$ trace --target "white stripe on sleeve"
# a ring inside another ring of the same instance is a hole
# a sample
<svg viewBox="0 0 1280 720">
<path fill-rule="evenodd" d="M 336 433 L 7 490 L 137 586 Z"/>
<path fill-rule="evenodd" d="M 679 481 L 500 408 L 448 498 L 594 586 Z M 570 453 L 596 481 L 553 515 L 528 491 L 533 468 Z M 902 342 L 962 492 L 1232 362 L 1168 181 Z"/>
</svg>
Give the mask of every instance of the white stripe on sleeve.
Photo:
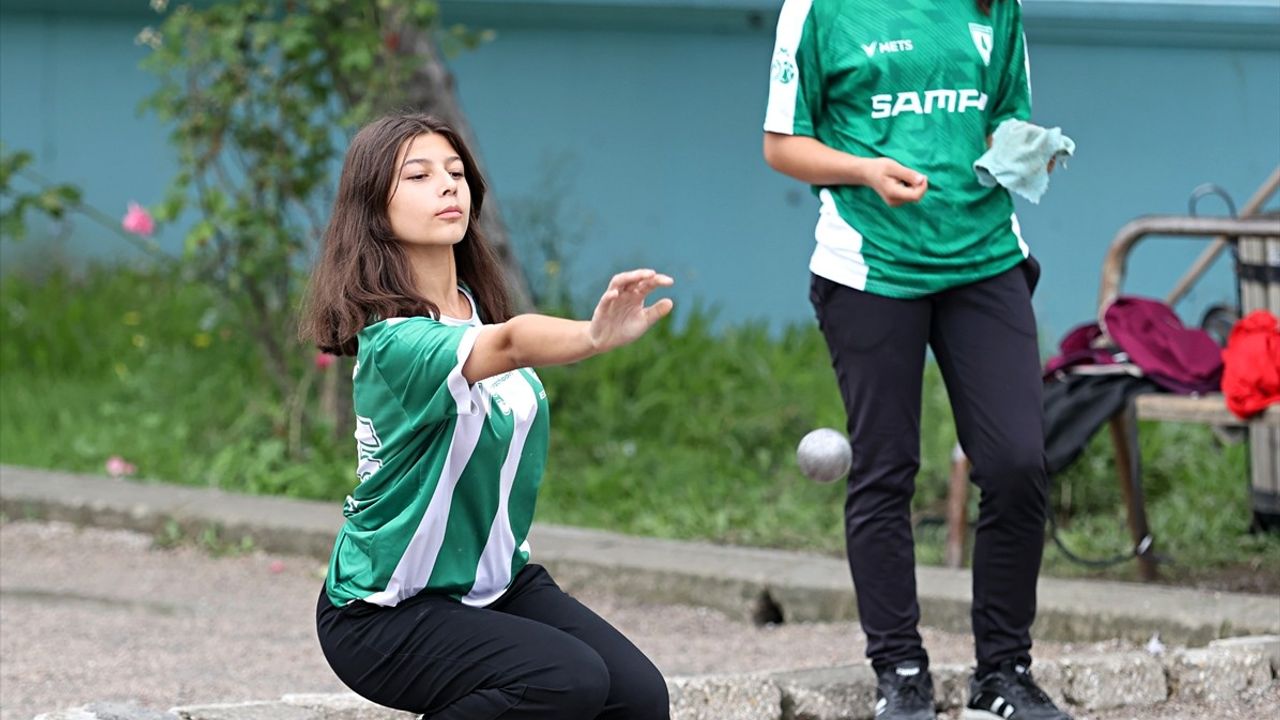
<svg viewBox="0 0 1280 720">
<path fill-rule="evenodd" d="M 799 69 L 796 56 L 806 20 L 812 5 L 812 0 L 786 0 L 781 10 L 777 28 L 775 47 L 771 66 L 770 83 L 764 130 L 784 134 L 794 134 L 794 123 L 795 109 L 800 82 Z"/>
<path fill-rule="evenodd" d="M 457 414 L 461 416 L 477 414 L 481 410 L 470 385 L 462 374 L 462 370 L 473 348 L 481 328 L 477 325 L 467 329 L 459 343 L 456 354 L 457 363 L 447 377 L 446 384 L 457 405 Z"/>
</svg>

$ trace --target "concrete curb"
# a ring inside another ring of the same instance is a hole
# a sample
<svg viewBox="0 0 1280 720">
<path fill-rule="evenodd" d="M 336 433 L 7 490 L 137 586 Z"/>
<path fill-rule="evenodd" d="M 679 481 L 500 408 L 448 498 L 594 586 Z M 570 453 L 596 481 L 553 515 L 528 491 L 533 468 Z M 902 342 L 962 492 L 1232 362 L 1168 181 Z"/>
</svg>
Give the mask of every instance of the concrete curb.
<svg viewBox="0 0 1280 720">
<path fill-rule="evenodd" d="M 1144 653 L 1127 653 L 1064 659 L 1036 664 L 1037 680 L 1056 702 L 1089 711 L 1157 705 L 1167 700 L 1192 700 L 1209 704 L 1228 697 L 1264 689 L 1276 681 L 1276 664 L 1280 659 L 1280 636 L 1231 639 L 1206 648 L 1181 652 L 1160 659 Z M 670 678 L 668 684 L 671 694 L 673 720 L 871 720 L 876 679 L 865 664 L 825 669 L 735 675 Z M 119 707 L 94 705 L 37 716 L 37 720 L 333 720 L 412 720 L 414 715 L 377 706 L 352 694 L 285 695 L 280 701 L 174 707 L 167 714 L 140 710 L 134 715 Z M 959 708 L 966 701 L 969 668 L 955 664 L 932 667 L 939 710 Z"/>
<path fill-rule="evenodd" d="M 644 600 L 709 606 L 743 620 L 779 612 L 786 622 L 847 620 L 856 617 L 856 605 L 844 560 L 811 554 L 633 537 L 601 531 L 536 524 L 530 536 L 535 560 L 547 566 L 568 591 L 587 585 Z M 342 518 L 335 503 L 241 495 L 212 490 L 0 465 L 0 511 L 10 518 L 36 518 L 155 533 L 178 531 L 194 539 L 211 529 L 229 543 L 251 538 L 256 547 L 272 552 L 301 554 L 326 560 Z M 1169 645 L 1202 645 L 1214 639 L 1243 635 L 1280 634 L 1280 617 L 1273 598 L 1124 583 L 1041 578 L 1036 637 L 1081 642 L 1120 638 L 1142 642 L 1158 632 Z M 969 632 L 970 572 L 923 566 L 916 568 L 923 624 L 955 632 Z"/>
<path fill-rule="evenodd" d="M 1157 630 L 1168 644 L 1211 644 L 1158 658 L 1142 653 L 1071 657 L 1036 664 L 1038 682 L 1058 701 L 1086 710 L 1147 706 L 1173 699 L 1209 703 L 1272 686 L 1280 666 L 1280 617 L 1274 598 L 1116 583 L 1042 579 L 1038 635 L 1063 640 L 1090 640 L 1114 637 L 1144 640 Z M 807 554 L 629 537 L 605 532 L 541 525 L 532 532 L 536 555 L 568 589 L 579 583 L 654 601 L 709 605 L 743 618 L 778 612 L 789 622 L 852 618 L 854 600 L 843 561 Z M 11 518 L 30 517 L 156 533 L 177 530 L 194 539 L 212 528 L 229 543 L 248 536 L 262 550 L 326 558 L 341 517 L 333 503 L 237 495 L 218 491 L 0 466 L 0 512 Z M 851 720 L 871 717 L 875 678 L 865 664 L 827 669 L 755 674 L 672 678 L 669 682 L 674 720 Z M 279 701 L 178 707 L 166 713 L 101 703 L 39 716 L 43 720 L 402 720 L 412 715 L 381 708 L 352 695 L 288 695 Z M 925 623 L 963 632 L 968 630 L 969 573 L 921 566 L 917 574 Z M 956 708 L 966 700 L 969 667 L 934 666 L 936 694 L 941 709 Z M 1255 633 L 1263 637 L 1227 637 Z"/>
</svg>

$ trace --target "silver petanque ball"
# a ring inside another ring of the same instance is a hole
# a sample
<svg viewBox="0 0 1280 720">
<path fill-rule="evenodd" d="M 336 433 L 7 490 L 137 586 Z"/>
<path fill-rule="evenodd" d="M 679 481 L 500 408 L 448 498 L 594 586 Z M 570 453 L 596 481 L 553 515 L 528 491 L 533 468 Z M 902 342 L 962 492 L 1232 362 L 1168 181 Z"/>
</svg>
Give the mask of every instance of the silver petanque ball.
<svg viewBox="0 0 1280 720">
<path fill-rule="evenodd" d="M 845 434 L 830 428 L 819 428 L 808 433 L 801 440 L 797 448 L 797 461 L 802 473 L 811 480 L 821 483 L 831 483 L 848 475 L 852 460 L 851 449 L 848 438 Z"/>
</svg>

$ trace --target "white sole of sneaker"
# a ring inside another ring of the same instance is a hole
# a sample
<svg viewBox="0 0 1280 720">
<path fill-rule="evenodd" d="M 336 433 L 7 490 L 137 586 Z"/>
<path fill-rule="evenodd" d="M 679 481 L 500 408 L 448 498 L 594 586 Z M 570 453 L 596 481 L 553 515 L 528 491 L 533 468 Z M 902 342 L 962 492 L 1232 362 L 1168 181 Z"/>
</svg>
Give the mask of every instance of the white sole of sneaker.
<svg viewBox="0 0 1280 720">
<path fill-rule="evenodd" d="M 1006 720 L 1003 716 L 986 711 L 968 708 L 965 708 L 960 720 Z"/>
</svg>

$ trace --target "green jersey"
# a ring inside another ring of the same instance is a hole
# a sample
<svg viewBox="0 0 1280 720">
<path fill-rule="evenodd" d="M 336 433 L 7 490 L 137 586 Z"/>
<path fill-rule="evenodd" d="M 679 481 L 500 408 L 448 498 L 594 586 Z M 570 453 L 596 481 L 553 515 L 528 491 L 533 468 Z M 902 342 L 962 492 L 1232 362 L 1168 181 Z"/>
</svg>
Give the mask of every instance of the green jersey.
<svg viewBox="0 0 1280 720">
<path fill-rule="evenodd" d="M 544 389 L 532 369 L 520 369 L 470 384 L 461 373 L 481 327 L 473 301 L 472 319 L 390 318 L 361 330 L 353 382 L 359 483 L 344 505 L 346 520 L 335 542 L 325 585 L 330 601 L 339 606 L 357 600 L 390 607 L 422 591 L 446 594 L 472 606 L 484 606 L 499 598 L 529 558 L 528 534 L 545 463 L 548 443 L 548 408 Z"/>
<path fill-rule="evenodd" d="M 786 0 L 779 18 L 764 130 L 775 133 L 811 136 L 830 147 L 862 157 L 887 157 L 928 176 L 928 190 L 920 202 L 890 209 L 871 188 L 863 186 L 814 187 L 821 204 L 810 268 L 815 274 L 856 289 L 894 298 L 914 298 L 993 276 L 1018 264 L 1028 255 L 1007 190 L 981 187 L 971 166 L 986 149 L 986 140 L 1005 119 L 1029 119 L 1031 96 L 1020 1 L 995 0 L 989 17 L 968 0 Z"/>
</svg>

